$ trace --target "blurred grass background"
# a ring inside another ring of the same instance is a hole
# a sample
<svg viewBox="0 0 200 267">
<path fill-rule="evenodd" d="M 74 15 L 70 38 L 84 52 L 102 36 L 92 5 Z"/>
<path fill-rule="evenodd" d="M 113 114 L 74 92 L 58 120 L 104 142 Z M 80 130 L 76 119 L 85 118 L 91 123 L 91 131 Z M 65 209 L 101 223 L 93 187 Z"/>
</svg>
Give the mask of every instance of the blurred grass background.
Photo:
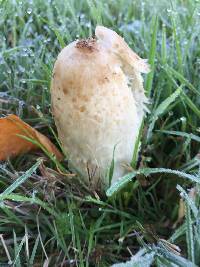
<svg viewBox="0 0 200 267">
<path fill-rule="evenodd" d="M 14 113 L 55 141 L 51 130 L 54 126 L 50 108 L 50 87 L 52 68 L 59 51 L 72 40 L 93 36 L 95 25 L 101 24 L 118 32 L 141 57 L 148 59 L 152 71 L 145 78 L 145 90 L 150 99 L 150 112 L 146 118 L 141 136 L 142 145 L 137 160 L 138 175 L 121 190 L 110 197 L 102 196 L 98 197 L 93 191 L 87 190 L 75 179 L 60 174 L 52 162 L 46 159 L 43 163 L 35 163 L 42 154 L 29 154 L 7 162 L 2 162 L 0 166 L 0 184 L 1 188 L 0 201 L 0 264 L 16 266 L 110 266 L 115 263 L 126 261 L 140 249 L 140 253 L 129 266 L 200 266 L 200 234 L 199 189 L 200 177 L 199 173 L 200 91 L 199 79 L 200 69 L 200 2 L 195 0 L 147 1 L 114 0 L 106 1 L 81 0 L 83 1 L 36 0 L 32 1 L 0 0 L 0 116 Z M 145 167 L 179 170 L 182 175 L 161 171 L 155 174 L 149 171 L 147 178 L 139 170 Z M 178 221 L 181 197 L 185 202 L 182 213 L 185 217 Z M 180 256 L 176 248 L 171 243 L 175 244 L 181 248 Z"/>
</svg>

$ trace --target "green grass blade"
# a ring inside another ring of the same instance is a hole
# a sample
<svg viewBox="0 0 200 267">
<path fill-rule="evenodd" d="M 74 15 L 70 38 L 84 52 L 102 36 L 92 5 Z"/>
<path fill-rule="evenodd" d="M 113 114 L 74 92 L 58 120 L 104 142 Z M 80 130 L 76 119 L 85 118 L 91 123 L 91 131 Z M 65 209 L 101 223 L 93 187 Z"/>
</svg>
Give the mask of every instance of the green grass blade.
<svg viewBox="0 0 200 267">
<path fill-rule="evenodd" d="M 10 194 L 11 193 L 23 183 L 35 172 L 41 163 L 43 161 L 39 160 L 33 165 L 33 166 L 20 177 L 13 182 L 4 192 L 0 194 L 0 197 L 1 199 L 5 196 Z"/>
<path fill-rule="evenodd" d="M 177 98 L 182 92 L 182 87 L 178 87 L 174 93 L 167 98 L 160 104 L 159 105 L 156 109 L 151 116 L 151 121 L 148 129 L 147 136 L 147 140 L 149 140 L 151 138 L 155 123 L 159 117 L 161 115 L 165 112 L 166 112 L 169 107 Z"/>
<path fill-rule="evenodd" d="M 185 205 L 186 205 L 185 213 L 186 221 L 186 228 L 187 226 L 186 234 L 187 246 L 188 258 L 194 263 L 195 263 L 194 252 L 194 241 L 193 226 L 191 216 L 191 212 L 190 207 L 187 201 L 186 201 Z"/>
<path fill-rule="evenodd" d="M 154 20 L 153 25 L 153 30 L 151 44 L 149 55 L 149 63 L 151 67 L 151 71 L 148 75 L 147 77 L 145 89 L 146 91 L 146 95 L 149 97 L 151 93 L 152 86 L 154 75 L 155 67 L 156 49 L 157 32 L 158 28 L 158 18 L 157 16 Z"/>
<path fill-rule="evenodd" d="M 134 148 L 133 153 L 132 159 L 130 164 L 133 169 L 135 169 L 137 164 L 138 158 L 138 154 L 140 149 L 141 141 L 142 136 L 144 127 L 144 118 L 141 124 L 137 138 L 135 144 Z"/>
<path fill-rule="evenodd" d="M 198 136 L 191 133 L 189 133 L 178 131 L 173 131 L 161 130 L 157 130 L 162 133 L 171 135 L 180 136 L 185 138 L 189 138 L 195 141 L 200 142 L 200 137 L 198 137 Z"/>
<path fill-rule="evenodd" d="M 180 41 L 178 36 L 177 33 L 177 29 L 176 22 L 173 16 L 171 16 L 173 31 L 174 38 L 175 42 L 176 51 L 178 66 L 180 74 L 181 73 L 183 73 L 183 69 L 182 54 L 180 45 Z"/>
<path fill-rule="evenodd" d="M 165 65 L 167 61 L 167 55 L 166 40 L 166 27 L 164 24 L 162 27 L 162 37 L 161 52 L 161 61 L 163 65 Z"/>
<path fill-rule="evenodd" d="M 16 235 L 14 231 L 14 235 L 15 249 L 15 258 L 13 264 L 13 266 L 21 267 L 20 254 L 20 253 L 25 242 L 25 236 L 23 237 L 19 245 L 18 246 L 16 239 Z"/>
<path fill-rule="evenodd" d="M 39 243 L 39 238 L 40 240 L 39 236 L 40 235 L 38 235 L 35 241 L 32 252 L 29 262 L 29 266 L 33 266 L 35 257 L 36 257 L 36 253 Z"/>
<path fill-rule="evenodd" d="M 54 209 L 50 208 L 48 204 L 47 203 L 43 201 L 38 198 L 34 197 L 31 198 L 27 197 L 17 194 L 9 194 L 7 195 L 3 194 L 5 195 L 0 195 L 0 201 L 5 200 L 10 200 L 20 202 L 27 202 L 32 204 L 36 204 L 40 206 L 46 210 L 51 214 L 56 217 L 57 215 L 56 211 Z"/>
<path fill-rule="evenodd" d="M 121 190 L 128 182 L 132 181 L 133 178 L 137 176 L 136 175 L 141 175 L 147 176 L 151 174 L 159 174 L 157 173 L 164 174 L 171 174 L 176 175 L 197 183 L 200 184 L 200 180 L 198 176 L 196 176 L 189 174 L 176 170 L 161 168 L 145 168 L 143 169 L 139 169 L 138 171 L 134 171 L 124 176 L 118 181 L 113 184 L 106 192 L 106 194 L 109 198 L 110 197 Z"/>
<path fill-rule="evenodd" d="M 196 89 L 183 75 L 174 69 L 170 66 L 166 65 L 168 66 L 165 66 L 165 71 L 169 72 L 170 74 L 180 82 L 181 82 L 182 85 L 186 85 L 191 91 L 199 96 L 200 96 L 200 94 L 199 90 Z"/>
<path fill-rule="evenodd" d="M 193 102 L 184 92 L 182 95 L 184 101 L 185 99 L 185 102 L 190 109 L 198 116 L 199 119 L 200 117 L 200 110 Z"/>
<path fill-rule="evenodd" d="M 91 16 L 93 19 L 95 23 L 95 24 L 100 25 L 102 25 L 101 10 L 99 3 L 100 5 L 100 1 L 88 0 L 87 1 L 88 5 L 90 9 L 90 12 Z M 95 6 L 98 5 L 97 7 Z"/>
</svg>

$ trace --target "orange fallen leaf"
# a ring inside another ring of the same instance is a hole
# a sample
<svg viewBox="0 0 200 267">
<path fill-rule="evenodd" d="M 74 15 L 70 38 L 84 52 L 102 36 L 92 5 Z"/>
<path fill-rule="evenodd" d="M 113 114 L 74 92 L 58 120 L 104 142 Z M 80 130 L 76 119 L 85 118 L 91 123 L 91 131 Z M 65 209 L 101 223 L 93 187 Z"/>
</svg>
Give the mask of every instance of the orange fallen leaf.
<svg viewBox="0 0 200 267">
<path fill-rule="evenodd" d="M 55 155 L 57 160 L 62 160 L 63 156 L 51 141 L 47 137 L 40 133 L 29 125 L 21 120 L 18 116 L 14 115 L 10 115 L 4 118 L 0 118 L 0 160 L 5 160 L 8 158 L 12 157 L 29 152 L 29 151 L 38 150 L 42 148 L 51 154 Z"/>
</svg>

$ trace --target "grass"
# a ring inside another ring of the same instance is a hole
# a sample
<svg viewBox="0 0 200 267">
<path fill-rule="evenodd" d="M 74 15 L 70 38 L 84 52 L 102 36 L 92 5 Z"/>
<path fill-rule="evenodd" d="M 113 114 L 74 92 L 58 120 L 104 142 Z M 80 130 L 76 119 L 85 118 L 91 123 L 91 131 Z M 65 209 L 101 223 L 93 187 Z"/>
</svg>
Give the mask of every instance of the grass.
<svg viewBox="0 0 200 267">
<path fill-rule="evenodd" d="M 152 70 L 145 79 L 146 94 L 150 97 L 149 113 L 145 120 L 138 144 L 139 149 L 135 151 L 132 164 L 138 168 L 123 178 L 122 183 L 112 186 L 105 196 L 98 196 L 80 183 L 79 179 L 59 173 L 53 161 L 45 158 L 43 154 L 28 154 L 0 164 L 0 266 L 28 266 L 110 266 L 115 263 L 127 261 L 126 266 L 200 266 L 200 198 L 199 173 L 200 159 L 199 155 L 200 89 L 199 83 L 200 53 L 199 36 L 200 2 L 195 0 L 153 1 L 132 1 L 128 0 L 110 1 L 58 1 L 26 0 L 22 1 L 0 0 L 0 114 L 5 115 L 11 113 L 16 114 L 43 133 L 56 143 L 56 139 L 51 130 L 55 128 L 50 109 L 50 84 L 53 65 L 57 55 L 62 47 L 75 39 L 92 35 L 96 24 L 102 24 L 115 30 L 122 35 L 133 49 L 143 58 L 148 58 Z M 67 173 L 67 163 L 64 161 L 63 168 Z"/>
</svg>

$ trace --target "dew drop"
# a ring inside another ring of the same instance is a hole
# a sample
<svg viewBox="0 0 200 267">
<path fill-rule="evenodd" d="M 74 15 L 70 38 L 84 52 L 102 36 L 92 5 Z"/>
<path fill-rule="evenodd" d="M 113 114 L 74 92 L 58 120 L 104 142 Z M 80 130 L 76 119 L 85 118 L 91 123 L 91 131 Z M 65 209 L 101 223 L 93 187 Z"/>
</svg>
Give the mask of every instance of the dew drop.
<svg viewBox="0 0 200 267">
<path fill-rule="evenodd" d="M 3 57 L 0 56 L 0 65 L 3 65 L 5 62 L 3 58 Z"/>
<path fill-rule="evenodd" d="M 28 57 L 28 54 L 26 53 L 21 53 L 21 56 L 24 57 Z"/>
<path fill-rule="evenodd" d="M 181 117 L 180 120 L 184 122 L 186 121 L 186 118 L 185 117 Z"/>
<path fill-rule="evenodd" d="M 81 13 L 79 17 L 81 18 L 79 19 L 84 19 L 85 18 L 85 14 Z"/>
<path fill-rule="evenodd" d="M 185 47 L 188 43 L 188 41 L 186 39 L 183 43 L 184 46 L 185 44 Z"/>
<path fill-rule="evenodd" d="M 87 22 L 86 24 L 85 22 L 85 26 L 88 28 L 92 27 L 91 26 L 91 22 Z"/>
<path fill-rule="evenodd" d="M 172 10 L 168 8 L 167 11 L 167 15 L 170 16 L 172 12 Z"/>
<path fill-rule="evenodd" d="M 19 66 L 19 70 L 22 74 L 23 73 L 25 72 L 25 68 L 21 66 Z"/>
<path fill-rule="evenodd" d="M 27 9 L 27 14 L 31 14 L 32 13 L 32 9 L 30 8 Z"/>
<path fill-rule="evenodd" d="M 1 208 L 5 207 L 5 205 L 3 201 L 0 201 L 0 206 Z"/>
<path fill-rule="evenodd" d="M 21 107 L 25 106 L 25 102 L 22 100 L 20 100 L 18 104 L 19 104 L 20 108 Z"/>
</svg>

